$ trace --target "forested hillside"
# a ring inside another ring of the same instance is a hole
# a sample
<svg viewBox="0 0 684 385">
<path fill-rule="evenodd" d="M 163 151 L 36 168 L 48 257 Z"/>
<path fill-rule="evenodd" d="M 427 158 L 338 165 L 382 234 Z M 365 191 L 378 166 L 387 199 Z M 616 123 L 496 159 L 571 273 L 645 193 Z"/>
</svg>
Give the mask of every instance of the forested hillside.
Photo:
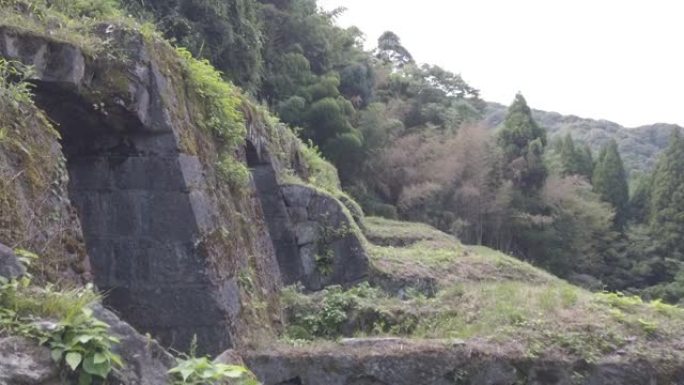
<svg viewBox="0 0 684 385">
<path fill-rule="evenodd" d="M 623 156 L 626 169 L 631 176 L 652 171 L 659 155 L 667 146 L 670 134 L 677 126 L 669 124 L 655 124 L 631 128 L 627 128 L 611 121 L 590 119 L 533 109 L 533 118 L 549 131 L 551 138 L 561 138 L 567 134 L 571 134 L 576 140 L 589 144 L 594 152 L 598 152 L 601 146 L 605 145 L 612 139 L 616 140 L 620 151 Z M 494 129 L 502 123 L 505 117 L 507 107 L 501 104 L 488 102 L 484 115 L 484 121 L 487 127 Z"/>
</svg>

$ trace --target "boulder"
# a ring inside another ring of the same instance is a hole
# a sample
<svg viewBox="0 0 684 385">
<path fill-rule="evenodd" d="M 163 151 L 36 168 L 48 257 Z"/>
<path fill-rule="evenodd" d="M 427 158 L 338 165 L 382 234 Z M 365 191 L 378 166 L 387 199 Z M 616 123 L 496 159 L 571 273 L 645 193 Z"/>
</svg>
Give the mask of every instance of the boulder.
<svg viewBox="0 0 684 385">
<path fill-rule="evenodd" d="M 113 384 L 130 385 L 156 385 L 169 383 L 167 371 L 176 365 L 174 358 L 159 345 L 157 341 L 148 336 L 143 336 L 113 313 L 98 304 L 93 307 L 94 315 L 102 321 L 110 325 L 110 333 L 118 338 L 120 342 L 114 349 L 116 353 L 120 355 L 124 363 L 124 367 L 112 374 L 110 379 Z"/>
<path fill-rule="evenodd" d="M 7 279 L 12 279 L 17 278 L 21 276 L 26 272 L 25 268 L 13 251 L 12 249 L 0 243 L 0 277 L 3 277 Z"/>
<path fill-rule="evenodd" d="M 26 385 L 59 384 L 59 370 L 51 358 L 50 351 L 47 347 L 43 347 L 30 340 L 20 337 L 8 337 L 4 338 L 0 338 L 0 385 Z"/>
<path fill-rule="evenodd" d="M 233 349 L 229 349 L 221 354 L 212 361 L 215 363 L 229 365 L 236 365 L 243 366 L 245 365 L 243 360 L 239 353 Z"/>
</svg>

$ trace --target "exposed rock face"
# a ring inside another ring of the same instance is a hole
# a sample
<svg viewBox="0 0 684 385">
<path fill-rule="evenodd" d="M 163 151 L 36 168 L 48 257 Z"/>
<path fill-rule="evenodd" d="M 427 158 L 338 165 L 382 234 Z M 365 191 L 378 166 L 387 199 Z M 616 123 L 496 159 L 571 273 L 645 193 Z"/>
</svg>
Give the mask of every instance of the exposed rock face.
<svg viewBox="0 0 684 385">
<path fill-rule="evenodd" d="M 20 262 L 18 257 L 14 254 L 13 250 L 6 246 L 0 243 L 0 277 L 3 277 L 7 279 L 12 279 L 17 278 L 25 274 L 25 268 Z"/>
<path fill-rule="evenodd" d="M 658 371 L 650 364 L 643 361 L 617 358 L 611 361 L 588 364 L 584 361 L 578 362 L 551 361 L 536 359 L 512 358 L 496 352 L 485 353 L 464 344 L 419 346 L 411 342 L 391 339 L 375 341 L 371 338 L 365 343 L 356 339 L 354 343 L 332 348 L 320 348 L 313 351 L 298 350 L 262 352 L 245 352 L 242 356 L 247 364 L 265 385 L 297 384 L 302 385 L 487 385 L 572 385 L 684 385 L 684 375 L 675 371 L 669 372 Z"/>
<path fill-rule="evenodd" d="M 273 298 L 280 284 L 274 252 L 263 221 L 259 202 L 248 194 L 243 197 L 232 196 L 228 187 L 216 179 L 211 138 L 191 123 L 200 118 L 185 96 L 182 69 L 168 46 L 149 46 L 138 34 L 108 29 L 103 31 L 125 58 L 92 59 L 76 46 L 0 27 L 0 55 L 35 67 L 36 102 L 58 126 L 70 179 L 68 196 L 78 211 L 95 282 L 99 289 L 108 292 L 106 303 L 140 331 L 149 332 L 165 345 L 184 351 L 196 334 L 201 353 L 218 353 L 238 343 L 237 336 L 246 337 L 241 292 L 236 277 L 249 269 L 259 290 L 256 295 Z M 227 239 L 221 235 L 232 231 L 240 224 L 236 213 L 250 219 L 249 230 Z M 187 144 L 202 140 L 203 153 L 192 152 L 199 146 Z M 261 322 L 266 328 L 273 319 Z"/>
</svg>

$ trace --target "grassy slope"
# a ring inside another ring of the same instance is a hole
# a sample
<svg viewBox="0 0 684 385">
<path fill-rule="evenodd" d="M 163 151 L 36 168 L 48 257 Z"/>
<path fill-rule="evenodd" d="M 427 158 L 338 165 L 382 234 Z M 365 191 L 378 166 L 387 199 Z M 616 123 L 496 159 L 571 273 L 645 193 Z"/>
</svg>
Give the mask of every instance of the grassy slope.
<svg viewBox="0 0 684 385">
<path fill-rule="evenodd" d="M 526 263 L 485 247 L 462 245 L 456 240 L 425 225 L 369 218 L 365 221 L 369 238 L 384 244 L 394 244 L 402 236 L 406 236 L 403 247 L 371 245 L 370 250 L 374 267 L 388 274 L 431 277 L 437 280 L 439 289 L 432 299 L 415 292 L 396 294 L 365 286 L 344 292 L 339 288 L 308 296 L 288 290 L 284 295 L 296 337 L 305 328 L 314 328 L 313 337 L 332 339 L 340 336 L 336 330 L 347 336 L 398 336 L 419 339 L 446 339 L 457 338 L 480 342 L 484 345 L 498 344 L 503 349 L 534 356 L 581 358 L 595 360 L 610 354 L 643 355 L 660 358 L 669 357 L 683 358 L 677 346 L 684 331 L 684 309 L 658 303 L 644 303 L 638 298 L 606 293 L 592 293 L 574 286 Z M 340 310 L 344 313 L 347 320 L 335 324 L 335 318 L 326 316 Z M 318 324 L 311 319 L 311 314 L 319 314 Z M 302 314 L 308 314 L 310 319 L 304 320 Z"/>
</svg>

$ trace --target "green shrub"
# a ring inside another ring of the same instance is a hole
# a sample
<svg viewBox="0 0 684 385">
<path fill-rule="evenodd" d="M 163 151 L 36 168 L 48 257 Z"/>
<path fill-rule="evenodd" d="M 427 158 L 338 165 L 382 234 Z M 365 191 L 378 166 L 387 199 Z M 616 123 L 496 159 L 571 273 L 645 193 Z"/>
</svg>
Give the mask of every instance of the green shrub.
<svg viewBox="0 0 684 385">
<path fill-rule="evenodd" d="M 44 0 L 42 1 L 38 1 L 46 4 L 48 8 L 55 10 L 68 16 L 73 18 L 86 17 L 101 19 L 110 17 L 121 16 L 119 0 Z"/>
<path fill-rule="evenodd" d="M 24 66 L 21 62 L 7 60 L 0 57 L 0 104 L 6 104 L 17 110 L 22 105 L 32 104 L 32 84 L 27 81 L 32 72 L 32 68 Z M 0 105 L 0 111 L 4 108 Z"/>
<path fill-rule="evenodd" d="M 214 68 L 207 60 L 197 60 L 186 48 L 176 48 L 177 53 L 184 61 L 190 86 L 194 87 L 194 93 L 201 99 L 199 103 L 205 110 L 205 120 L 199 123 L 203 128 L 210 129 L 217 137 L 225 142 L 230 147 L 234 147 L 242 143 L 246 134 L 244 117 L 241 111 L 242 100 L 237 88 L 222 79 L 221 73 Z"/>
<path fill-rule="evenodd" d="M 230 154 L 222 154 L 220 159 L 217 165 L 217 169 L 221 178 L 227 182 L 231 187 L 236 188 L 247 185 L 250 175 L 248 168 L 242 163 L 238 161 Z"/>
<path fill-rule="evenodd" d="M 292 287 L 284 290 L 281 299 L 288 314 L 289 322 L 286 335 L 290 338 L 300 340 L 309 340 L 317 338 L 326 338 L 333 339 L 342 335 L 342 327 L 349 319 L 350 314 L 361 309 L 363 303 L 367 301 L 372 302 L 381 296 L 380 292 L 366 282 L 346 290 L 339 286 L 331 286 L 316 294 L 315 299 L 301 293 L 300 289 Z"/>
<path fill-rule="evenodd" d="M 259 384 L 250 371 L 242 366 L 214 363 L 205 357 L 200 358 L 187 358 L 178 360 L 178 365 L 168 372 L 174 376 L 173 385 L 217 385 L 221 384 L 240 385 L 255 385 Z"/>
<path fill-rule="evenodd" d="M 308 182 L 315 186 L 335 195 L 341 190 L 340 183 L 336 168 L 333 165 L 323 158 L 319 149 L 310 140 L 307 146 L 303 144 L 300 147 L 300 152 L 304 161 L 308 168 L 309 173 Z"/>
<path fill-rule="evenodd" d="M 30 12 L 35 14 L 44 15 L 48 13 L 59 13 L 70 18 L 76 19 L 81 18 L 105 19 L 108 18 L 119 17 L 122 15 L 119 0 L 33 0 L 29 1 L 23 0 L 0 0 L 0 6 L 5 7 L 27 7 Z"/>
<path fill-rule="evenodd" d="M 376 202 L 370 202 L 364 207 L 370 216 L 377 216 L 382 217 L 388 219 L 398 219 L 399 217 L 397 209 L 395 206 L 388 204 Z"/>
</svg>

